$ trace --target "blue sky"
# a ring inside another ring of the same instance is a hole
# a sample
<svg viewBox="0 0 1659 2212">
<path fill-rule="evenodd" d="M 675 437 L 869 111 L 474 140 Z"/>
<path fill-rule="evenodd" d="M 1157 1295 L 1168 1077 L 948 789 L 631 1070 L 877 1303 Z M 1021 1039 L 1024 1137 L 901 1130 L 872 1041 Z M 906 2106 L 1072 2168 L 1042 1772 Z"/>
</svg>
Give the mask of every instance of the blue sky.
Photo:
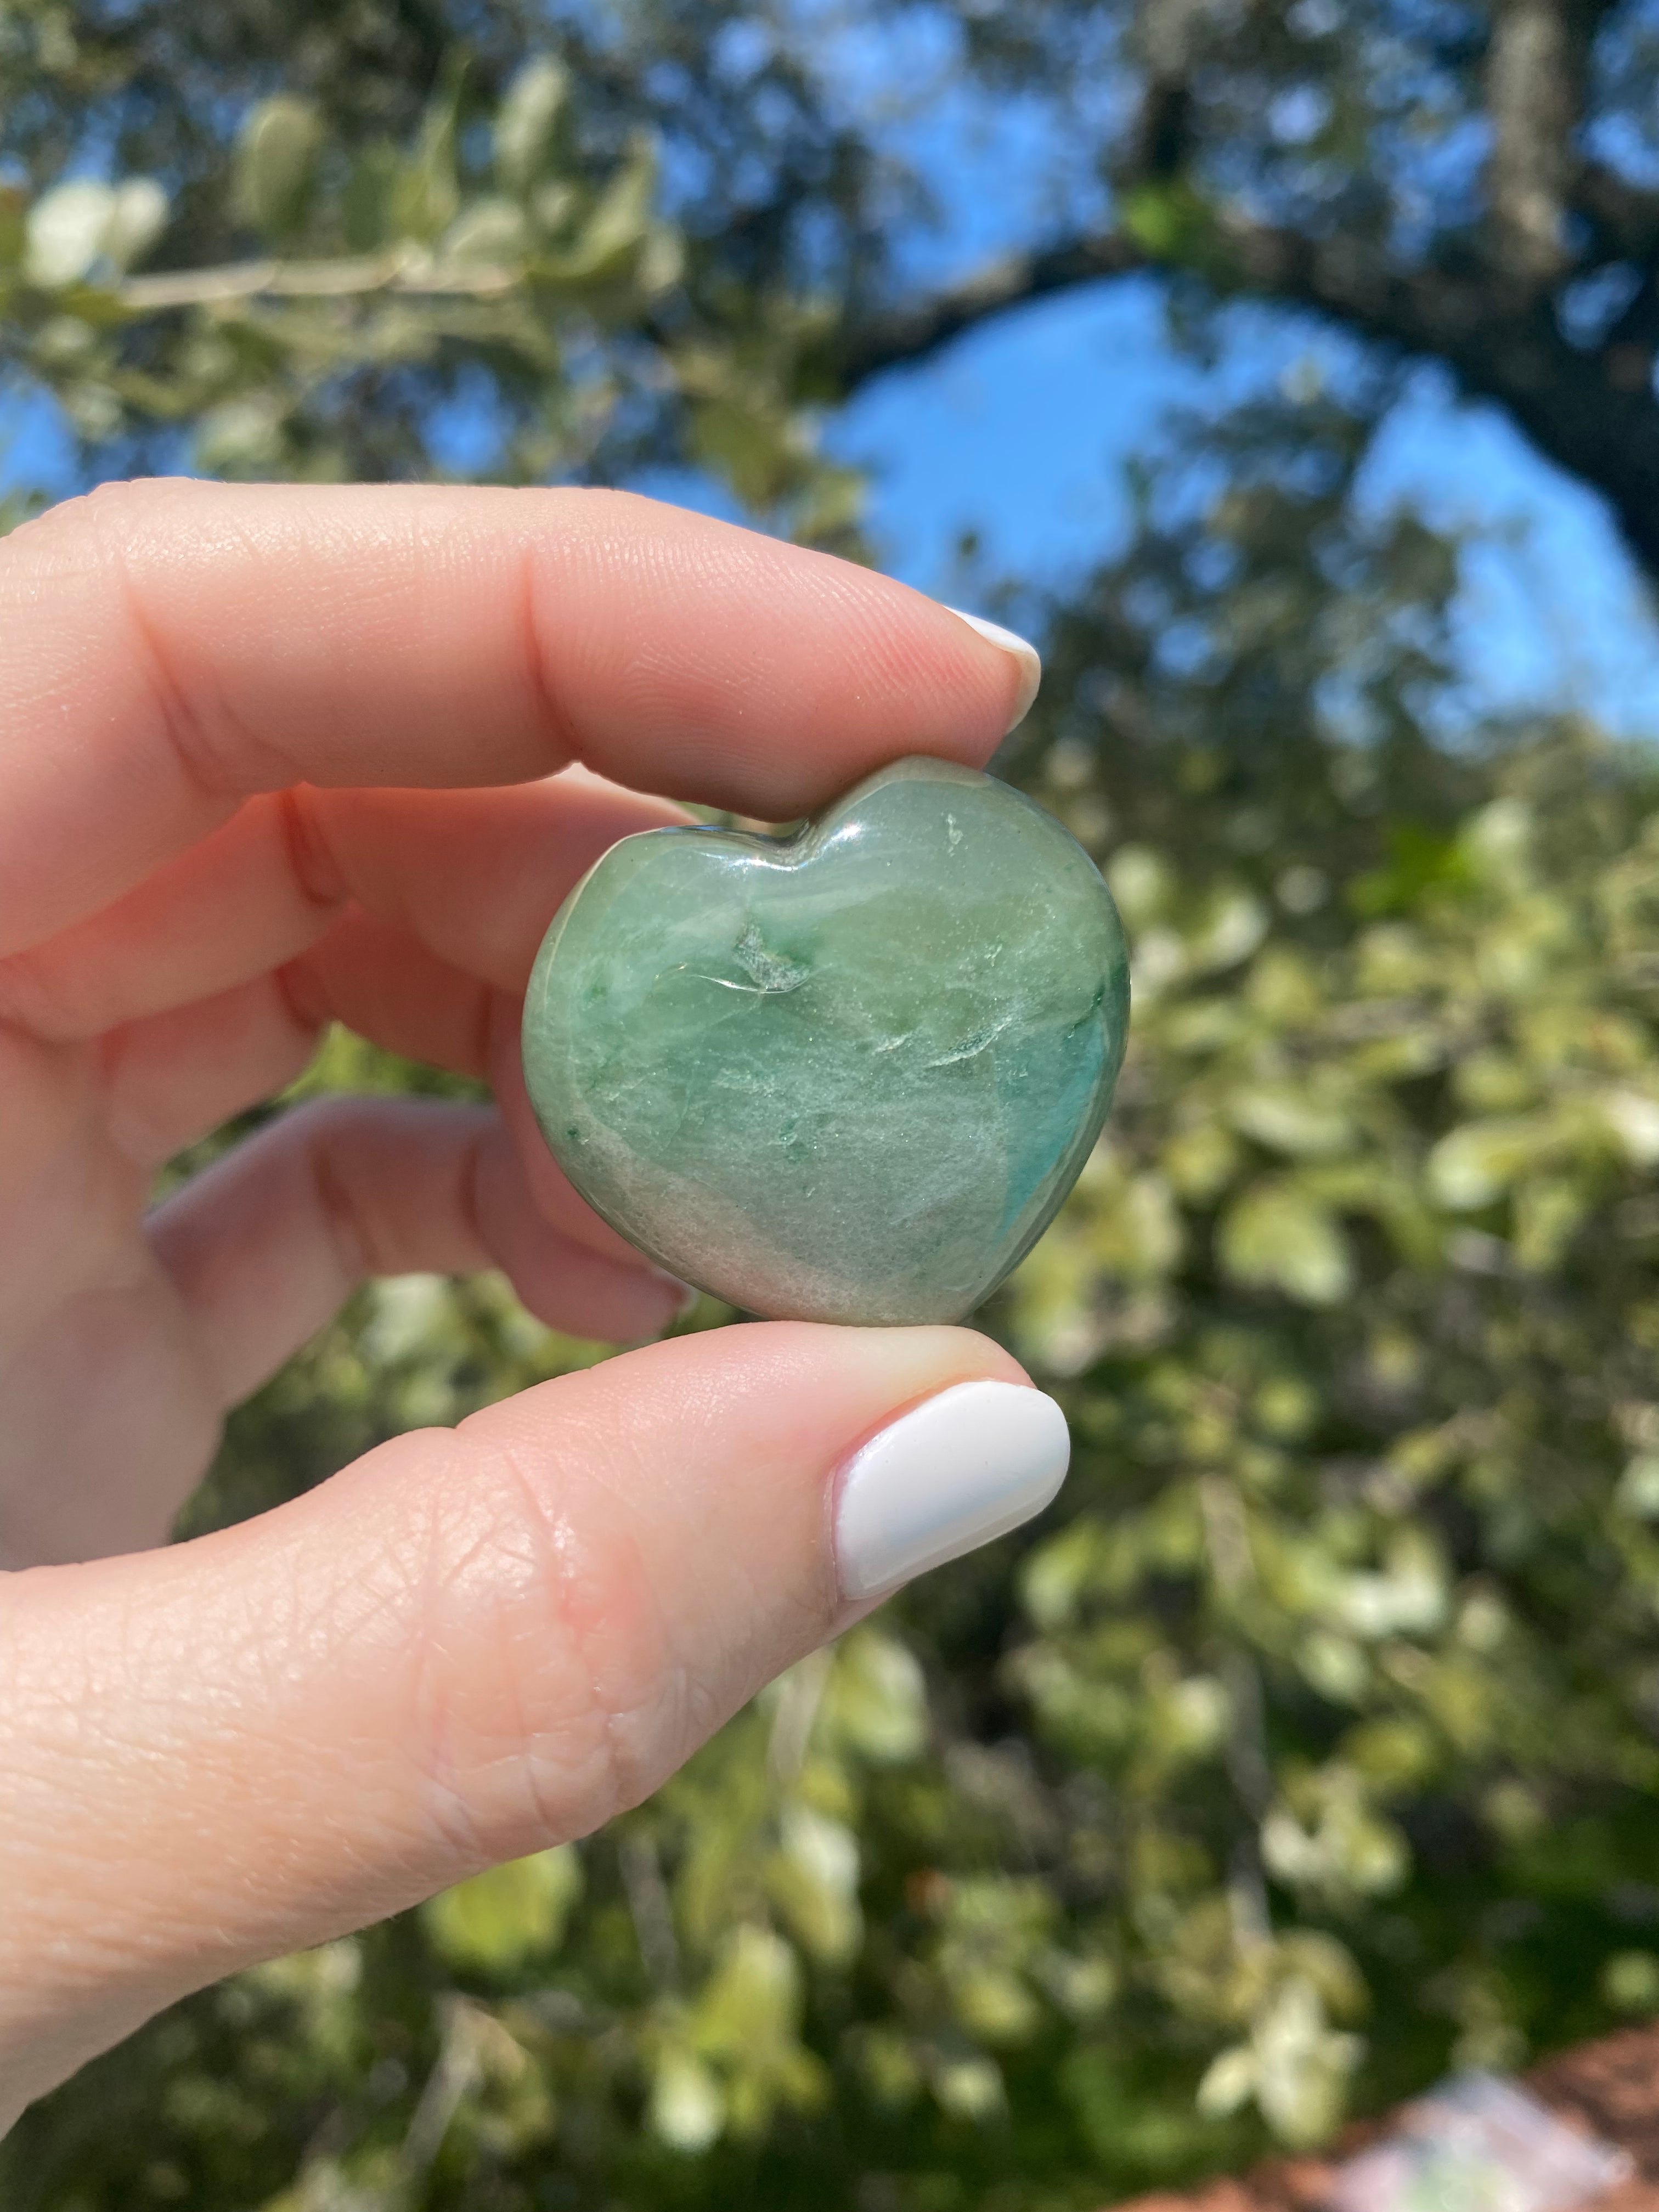
<svg viewBox="0 0 1659 2212">
<path fill-rule="evenodd" d="M 981 570 L 1059 585 L 1119 541 L 1126 524 L 1125 465 L 1156 441 L 1162 410 L 1279 374 L 1308 353 L 1340 358 L 1345 341 L 1300 318 L 1247 307 L 1231 312 L 1231 341 L 1207 380 L 1170 349 L 1155 283 L 1139 278 L 1103 283 L 1003 315 L 925 364 L 878 378 L 825 427 L 833 450 L 872 472 L 872 521 L 884 566 L 922 588 L 951 595 L 957 536 L 971 529 L 982 539 Z M 1538 458 L 1498 410 L 1460 404 L 1443 376 L 1425 370 L 1385 429 L 1367 477 L 1370 500 L 1412 501 L 1437 526 L 1474 534 L 1464 554 L 1456 630 L 1470 706 L 1506 710 L 1576 705 L 1620 735 L 1659 736 L 1659 617 L 1601 501 Z M 892 16 L 880 43 L 848 41 L 829 58 L 850 104 L 866 114 L 880 85 L 908 84 L 909 98 L 892 103 L 887 137 L 933 185 L 940 220 L 903 240 L 904 255 L 919 280 L 947 276 L 1091 209 L 1091 180 L 1056 164 L 1057 118 L 1033 100 L 970 100 L 926 15 Z M 0 416 L 0 483 L 66 481 L 69 450 L 48 405 Z M 697 505 L 723 506 L 714 489 L 681 478 L 658 488 Z M 463 408 L 450 426 L 459 460 L 471 433 Z"/>
<path fill-rule="evenodd" d="M 1166 406 L 1217 398 L 1288 369 L 1302 356 L 1340 362 L 1347 341 L 1302 316 L 1244 307 L 1228 314 L 1231 339 L 1213 378 L 1203 379 L 1167 343 L 1157 284 L 1139 278 L 1107 282 L 1002 316 L 917 370 L 890 374 L 861 392 L 830 430 L 836 451 L 872 468 L 874 526 L 887 566 L 921 588 L 949 592 L 956 540 L 965 528 L 981 533 L 984 569 L 1058 583 L 1108 550 L 1126 529 L 1125 464 L 1154 441 Z M 1369 501 L 1411 502 L 1436 526 L 1471 536 L 1462 556 L 1455 631 L 1471 710 L 1577 706 L 1620 735 L 1659 737 L 1659 615 L 1601 501 L 1540 459 L 1498 409 L 1461 404 L 1444 374 L 1425 368 L 1385 428 L 1363 488 Z M 894 102 L 890 141 L 933 185 L 940 220 L 907 244 L 911 267 L 922 281 L 957 276 L 988 256 L 1104 212 L 1084 135 L 1036 97 L 986 99 L 966 91 L 951 44 L 923 8 L 887 20 L 908 26 L 902 54 L 892 36 L 844 41 L 837 52 L 850 106 L 866 112 L 883 88 L 909 84 L 908 100 Z M 1070 96 L 1097 131 L 1116 96 L 1109 54 Z"/>
<path fill-rule="evenodd" d="M 1155 440 L 1164 406 L 1205 397 L 1206 381 L 1168 348 L 1155 285 L 1136 279 L 1108 283 L 1010 314 L 961 342 L 935 363 L 881 379 L 841 414 L 830 432 L 836 450 L 873 471 L 872 519 L 887 566 L 924 590 L 949 591 L 956 538 L 966 527 L 983 533 L 985 570 L 1060 581 L 1120 540 L 1127 522 L 1125 463 Z M 1456 634 L 1470 701 L 1501 711 L 1573 704 L 1624 736 L 1659 736 L 1659 618 L 1601 501 L 1538 457 L 1498 409 L 1460 404 L 1443 375 L 1425 371 L 1383 430 L 1364 486 L 1370 501 L 1408 501 L 1439 527 L 1477 533 L 1463 552 Z M 1305 354 L 1330 351 L 1330 337 L 1299 319 L 1246 312 L 1219 378 L 1271 374 Z"/>
</svg>

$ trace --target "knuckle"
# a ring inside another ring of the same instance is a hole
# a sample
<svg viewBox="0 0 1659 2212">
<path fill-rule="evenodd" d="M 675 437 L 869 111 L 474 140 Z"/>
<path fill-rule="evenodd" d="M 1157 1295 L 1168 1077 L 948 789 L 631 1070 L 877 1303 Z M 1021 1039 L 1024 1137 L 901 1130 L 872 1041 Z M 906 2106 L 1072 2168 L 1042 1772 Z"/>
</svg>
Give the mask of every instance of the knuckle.
<svg viewBox="0 0 1659 2212">
<path fill-rule="evenodd" d="M 89 577 L 106 586 L 161 731 L 184 773 L 204 796 L 220 804 L 292 782 L 291 769 L 240 720 L 215 670 L 211 651 L 192 653 L 186 667 L 170 624 L 158 617 L 146 596 L 140 550 L 172 538 L 172 510 L 187 502 L 196 507 L 218 489 L 184 477 L 112 479 L 58 505 L 6 541 L 9 548 L 27 532 L 38 532 L 26 551 L 53 573 Z"/>
<path fill-rule="evenodd" d="M 527 1467 L 509 1443 L 466 1454 L 460 1479 L 447 1486 L 428 1534 L 422 1577 L 422 1616 L 412 1718 L 429 1820 L 468 1863 L 514 1856 L 588 1832 L 647 1794 L 689 1747 L 687 1731 L 707 1722 L 707 1703 L 680 1656 L 614 1493 L 567 1465 Z"/>
<path fill-rule="evenodd" d="M 147 496 L 150 479 L 110 479 L 57 501 L 11 532 L 6 543 L 9 554 L 23 546 L 35 551 L 48 542 L 70 550 L 77 537 L 85 538 L 85 559 L 89 562 L 100 556 L 101 518 L 113 512 L 126 515 Z"/>
</svg>

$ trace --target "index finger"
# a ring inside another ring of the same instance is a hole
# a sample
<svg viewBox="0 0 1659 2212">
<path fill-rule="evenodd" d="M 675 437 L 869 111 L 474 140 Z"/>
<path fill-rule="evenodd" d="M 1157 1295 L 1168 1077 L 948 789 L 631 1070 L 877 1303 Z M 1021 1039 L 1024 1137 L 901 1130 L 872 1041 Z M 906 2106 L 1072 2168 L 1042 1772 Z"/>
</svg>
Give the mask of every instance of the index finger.
<svg viewBox="0 0 1659 2212">
<path fill-rule="evenodd" d="M 777 820 L 796 817 L 886 759 L 919 751 L 980 764 L 1029 702 L 1036 672 L 926 596 L 858 566 L 630 494 L 580 489 L 238 485 L 158 478 L 106 485 L 24 526 L 0 544 L 0 954 L 22 947 L 118 896 L 164 859 L 225 819 L 246 796 L 295 785 L 434 787 L 525 782 L 580 758 L 616 781 Z"/>
</svg>

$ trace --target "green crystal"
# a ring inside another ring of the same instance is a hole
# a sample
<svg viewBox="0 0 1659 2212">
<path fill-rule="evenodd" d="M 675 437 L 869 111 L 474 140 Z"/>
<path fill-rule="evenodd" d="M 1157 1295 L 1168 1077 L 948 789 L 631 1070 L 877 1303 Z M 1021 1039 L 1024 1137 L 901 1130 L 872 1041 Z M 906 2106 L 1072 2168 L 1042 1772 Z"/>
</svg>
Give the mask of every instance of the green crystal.
<svg viewBox="0 0 1659 2212">
<path fill-rule="evenodd" d="M 613 845 L 566 899 L 541 945 L 524 1007 L 523 1056 L 530 1097 L 548 1144 L 572 1184 L 606 1221 L 667 1270 L 754 1314 L 866 1324 L 955 1321 L 976 1307 L 1035 1243 L 1074 1181 L 1104 1121 L 1126 1041 L 1129 995 L 1125 940 L 1110 895 L 1089 856 L 1050 815 L 1004 783 L 946 762 L 912 757 L 878 771 L 787 841 L 697 827 L 645 831 Z"/>
</svg>

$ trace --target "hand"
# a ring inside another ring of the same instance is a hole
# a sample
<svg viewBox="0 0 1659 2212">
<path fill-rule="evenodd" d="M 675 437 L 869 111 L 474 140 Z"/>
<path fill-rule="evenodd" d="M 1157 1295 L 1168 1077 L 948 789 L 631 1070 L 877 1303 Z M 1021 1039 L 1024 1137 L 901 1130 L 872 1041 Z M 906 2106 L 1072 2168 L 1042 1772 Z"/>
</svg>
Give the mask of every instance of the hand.
<svg viewBox="0 0 1659 2212">
<path fill-rule="evenodd" d="M 529 1123 L 518 1071 L 518 1005 L 538 942 L 562 896 L 611 840 L 679 817 L 645 788 L 781 819 L 805 811 L 886 758 L 920 750 L 980 763 L 1028 702 L 1036 667 L 908 589 L 851 566 L 626 495 L 574 491 L 245 488 L 167 481 L 109 486 L 0 543 L 0 2121 L 163 2005 L 238 1966 L 364 1924 L 497 1860 L 584 1832 L 647 1794 L 758 1686 L 909 1575 L 1016 1523 L 1051 1496 L 1065 1468 L 1064 1422 L 1003 1352 L 971 1332 L 749 1325 L 640 1349 L 441 1430 L 402 1437 L 295 1503 L 226 1532 L 159 1550 L 232 1405 L 276 1368 L 367 1274 L 500 1266 L 548 1322 L 625 1342 L 657 1334 L 683 1297 L 575 1199 Z M 289 1113 L 150 1213 L 153 1172 L 175 1151 L 298 1073 L 331 1019 L 401 1053 L 493 1081 L 496 1109 L 343 1099 Z"/>
</svg>

